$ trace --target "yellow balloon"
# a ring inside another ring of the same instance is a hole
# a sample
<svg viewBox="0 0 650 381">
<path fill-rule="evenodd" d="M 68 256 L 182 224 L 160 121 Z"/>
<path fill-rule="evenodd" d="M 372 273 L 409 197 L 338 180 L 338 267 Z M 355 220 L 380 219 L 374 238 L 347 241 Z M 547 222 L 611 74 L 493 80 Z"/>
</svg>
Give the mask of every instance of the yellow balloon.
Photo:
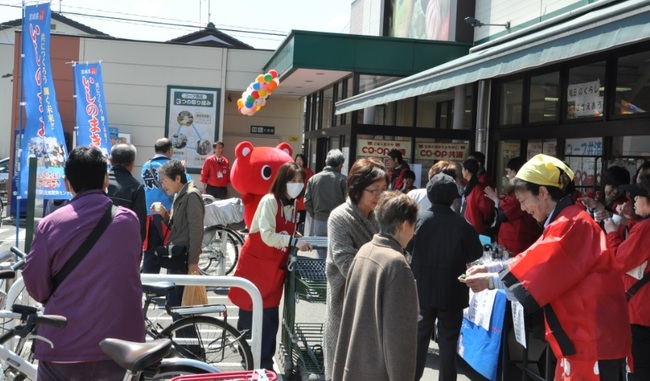
<svg viewBox="0 0 650 381">
<path fill-rule="evenodd" d="M 237 100 L 237 106 L 239 107 L 243 107 L 244 103 L 243 98 L 242 100 L 241 98 Z"/>
<path fill-rule="evenodd" d="M 258 93 L 260 97 L 266 97 L 268 94 L 268 92 L 264 90 L 259 90 Z"/>
</svg>

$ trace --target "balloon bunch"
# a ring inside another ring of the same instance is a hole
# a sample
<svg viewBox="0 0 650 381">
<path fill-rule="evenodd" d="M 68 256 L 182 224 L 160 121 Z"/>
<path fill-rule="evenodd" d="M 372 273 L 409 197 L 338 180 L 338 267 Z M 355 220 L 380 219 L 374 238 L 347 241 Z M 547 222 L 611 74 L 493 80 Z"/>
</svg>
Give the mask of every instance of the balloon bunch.
<svg viewBox="0 0 650 381">
<path fill-rule="evenodd" d="M 251 116 L 265 106 L 267 97 L 278 87 L 280 82 L 278 77 L 277 71 L 272 69 L 268 73 L 258 75 L 255 81 L 251 83 L 247 89 L 242 93 L 242 97 L 236 102 L 240 113 L 246 115 Z"/>
</svg>

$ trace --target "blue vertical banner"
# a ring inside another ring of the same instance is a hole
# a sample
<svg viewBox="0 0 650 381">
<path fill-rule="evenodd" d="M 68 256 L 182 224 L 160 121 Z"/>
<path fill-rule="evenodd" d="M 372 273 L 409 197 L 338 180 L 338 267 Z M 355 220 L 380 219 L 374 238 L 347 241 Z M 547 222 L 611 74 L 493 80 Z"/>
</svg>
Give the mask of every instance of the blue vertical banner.
<svg viewBox="0 0 650 381">
<path fill-rule="evenodd" d="M 109 156 L 111 146 L 110 133 L 106 111 L 101 65 L 99 62 L 94 63 L 77 63 L 73 64 L 73 74 L 75 85 L 75 109 L 77 132 L 77 146 L 91 146 L 96 147 L 102 151 L 105 156 Z"/>
<path fill-rule="evenodd" d="M 66 191 L 64 181 L 64 164 L 68 155 L 65 143 L 63 128 L 59 112 L 50 62 L 50 2 L 27 6 L 24 9 L 22 27 L 22 51 L 23 55 L 21 79 L 23 88 L 26 120 L 24 129 L 25 133 L 21 143 L 19 184 L 18 191 L 21 197 L 28 198 L 28 189 L 29 157 L 36 157 L 38 163 L 36 189 L 37 195 L 42 195 L 44 199 L 67 199 L 71 195 Z"/>
</svg>

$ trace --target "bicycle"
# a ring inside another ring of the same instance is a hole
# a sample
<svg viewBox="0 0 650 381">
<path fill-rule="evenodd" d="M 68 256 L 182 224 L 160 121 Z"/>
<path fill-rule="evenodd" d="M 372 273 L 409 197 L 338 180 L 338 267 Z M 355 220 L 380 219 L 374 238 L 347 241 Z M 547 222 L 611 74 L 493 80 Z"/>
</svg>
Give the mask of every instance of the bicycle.
<svg viewBox="0 0 650 381">
<path fill-rule="evenodd" d="M 243 204 L 240 198 L 233 198 L 222 200 L 218 200 L 208 194 L 202 195 L 205 207 L 203 244 L 202 247 L 202 253 L 199 259 L 199 271 L 205 275 L 227 275 L 233 271 L 237 262 L 240 249 L 244 242 L 244 236 L 240 233 L 227 226 L 230 224 L 235 224 L 240 223 L 243 219 Z"/>
<path fill-rule="evenodd" d="M 155 339 L 167 338 L 172 341 L 172 353 L 185 358 L 199 360 L 212 365 L 222 371 L 247 370 L 252 370 L 254 365 L 252 353 L 249 345 L 245 338 L 245 333 L 241 333 L 234 327 L 227 323 L 227 307 L 222 304 L 203 305 L 197 306 L 170 307 L 165 304 L 166 313 L 177 318 L 171 325 L 164 327 L 157 322 L 150 319 L 147 313 L 151 304 L 157 305 L 156 301 L 162 298 L 175 288 L 175 284 L 171 282 L 159 282 L 150 284 L 143 284 L 145 299 L 143 308 L 147 335 Z M 210 316 L 206 316 L 202 314 L 217 314 L 223 316 L 223 320 Z"/>
<path fill-rule="evenodd" d="M 202 275 L 229 275 L 234 269 L 238 260 L 239 252 L 244 242 L 244 238 L 242 234 L 234 230 L 222 225 L 213 225 L 204 228 L 202 251 L 199 258 L 199 270 Z"/>
<path fill-rule="evenodd" d="M 122 381 L 135 381 L 146 380 L 157 381 L 168 380 L 183 375 L 207 374 L 219 371 L 213 367 L 208 368 L 204 367 L 200 368 L 190 365 L 182 365 L 178 364 L 170 366 L 169 360 L 179 360 L 166 358 L 172 346 L 171 340 L 167 339 L 160 339 L 143 343 L 127 341 L 113 338 L 108 338 L 101 341 L 99 345 L 103 352 L 119 365 L 127 371 Z M 195 361 L 193 360 L 182 359 L 186 361 Z"/>
<path fill-rule="evenodd" d="M 0 380 L 36 380 L 37 366 L 34 362 L 31 341 L 36 340 L 42 340 L 52 345 L 51 341 L 36 334 L 35 330 L 39 324 L 47 324 L 59 327 L 64 327 L 66 323 L 65 317 L 54 315 L 42 315 L 39 307 L 17 304 L 13 304 L 10 311 L 0 309 L 0 327 L 4 332 L 0 337 Z M 172 357 L 163 359 L 147 369 L 143 374 L 144 380 L 159 381 L 168 380 L 179 375 L 213 373 L 219 371 L 216 367 L 195 359 L 181 358 Z M 10 266 L 10 269 L 0 270 L 0 280 L 11 279 L 15 277 L 15 270 L 20 269 L 24 266 L 25 254 L 15 247 L 11 247 L 10 253 L 14 253 L 21 259 Z M 0 302 L 5 303 L 7 294 L 0 290 Z M 11 340 L 18 337 L 15 349 L 11 350 L 12 345 Z M 126 372 L 124 380 L 137 380 L 140 378 L 127 378 L 130 372 Z M 0 261 L 7 259 L 7 254 L 3 252 L 0 256 Z M 19 319 L 23 323 L 15 326 L 11 323 Z M 132 344 L 137 346 L 137 342 Z"/>
<path fill-rule="evenodd" d="M 34 333 L 36 328 L 40 325 L 51 325 L 55 327 L 63 328 L 67 324 L 66 317 L 55 315 L 40 315 L 36 307 L 15 304 L 10 311 L 4 310 L 0 311 L 0 319 L 19 319 L 21 324 L 5 331 L 0 337 L 0 375 L 3 380 L 21 381 L 26 380 L 36 380 L 37 372 L 37 364 L 23 357 L 8 348 L 5 344 L 15 336 L 30 340 L 42 340 L 53 346 L 51 341 Z M 213 373 L 219 371 L 214 367 L 195 360 L 174 358 L 162 359 L 167 352 L 153 362 L 148 355 L 143 358 L 148 361 L 137 363 L 144 366 L 138 371 L 142 371 L 143 380 L 159 381 L 167 380 L 180 375 Z M 124 380 L 140 380 L 140 374 L 127 371 Z M 152 345 L 148 343 L 131 343 L 130 347 L 142 348 L 152 346 L 157 347 L 159 343 Z M 126 360 L 133 358 L 126 355 L 121 358 Z M 138 355 L 137 351 L 131 355 Z M 120 361 L 116 362 L 121 365 Z"/>
</svg>

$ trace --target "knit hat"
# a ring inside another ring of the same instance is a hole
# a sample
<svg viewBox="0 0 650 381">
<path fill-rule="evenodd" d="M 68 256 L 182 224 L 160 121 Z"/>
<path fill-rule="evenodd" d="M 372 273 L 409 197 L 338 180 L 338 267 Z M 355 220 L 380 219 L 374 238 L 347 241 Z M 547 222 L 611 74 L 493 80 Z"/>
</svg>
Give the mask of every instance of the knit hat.
<svg viewBox="0 0 650 381">
<path fill-rule="evenodd" d="M 443 173 L 439 173 L 432 177 L 427 185 L 427 194 L 428 198 L 432 204 L 440 204 L 448 206 L 452 204 L 455 199 L 460 197 L 458 186 L 453 177 Z"/>
<path fill-rule="evenodd" d="M 541 186 L 547 186 L 563 188 L 563 185 L 560 178 L 562 172 L 566 173 L 572 181 L 574 177 L 574 173 L 565 163 L 558 159 L 548 155 L 538 154 L 524 164 L 516 174 L 516 178 Z"/>
</svg>

